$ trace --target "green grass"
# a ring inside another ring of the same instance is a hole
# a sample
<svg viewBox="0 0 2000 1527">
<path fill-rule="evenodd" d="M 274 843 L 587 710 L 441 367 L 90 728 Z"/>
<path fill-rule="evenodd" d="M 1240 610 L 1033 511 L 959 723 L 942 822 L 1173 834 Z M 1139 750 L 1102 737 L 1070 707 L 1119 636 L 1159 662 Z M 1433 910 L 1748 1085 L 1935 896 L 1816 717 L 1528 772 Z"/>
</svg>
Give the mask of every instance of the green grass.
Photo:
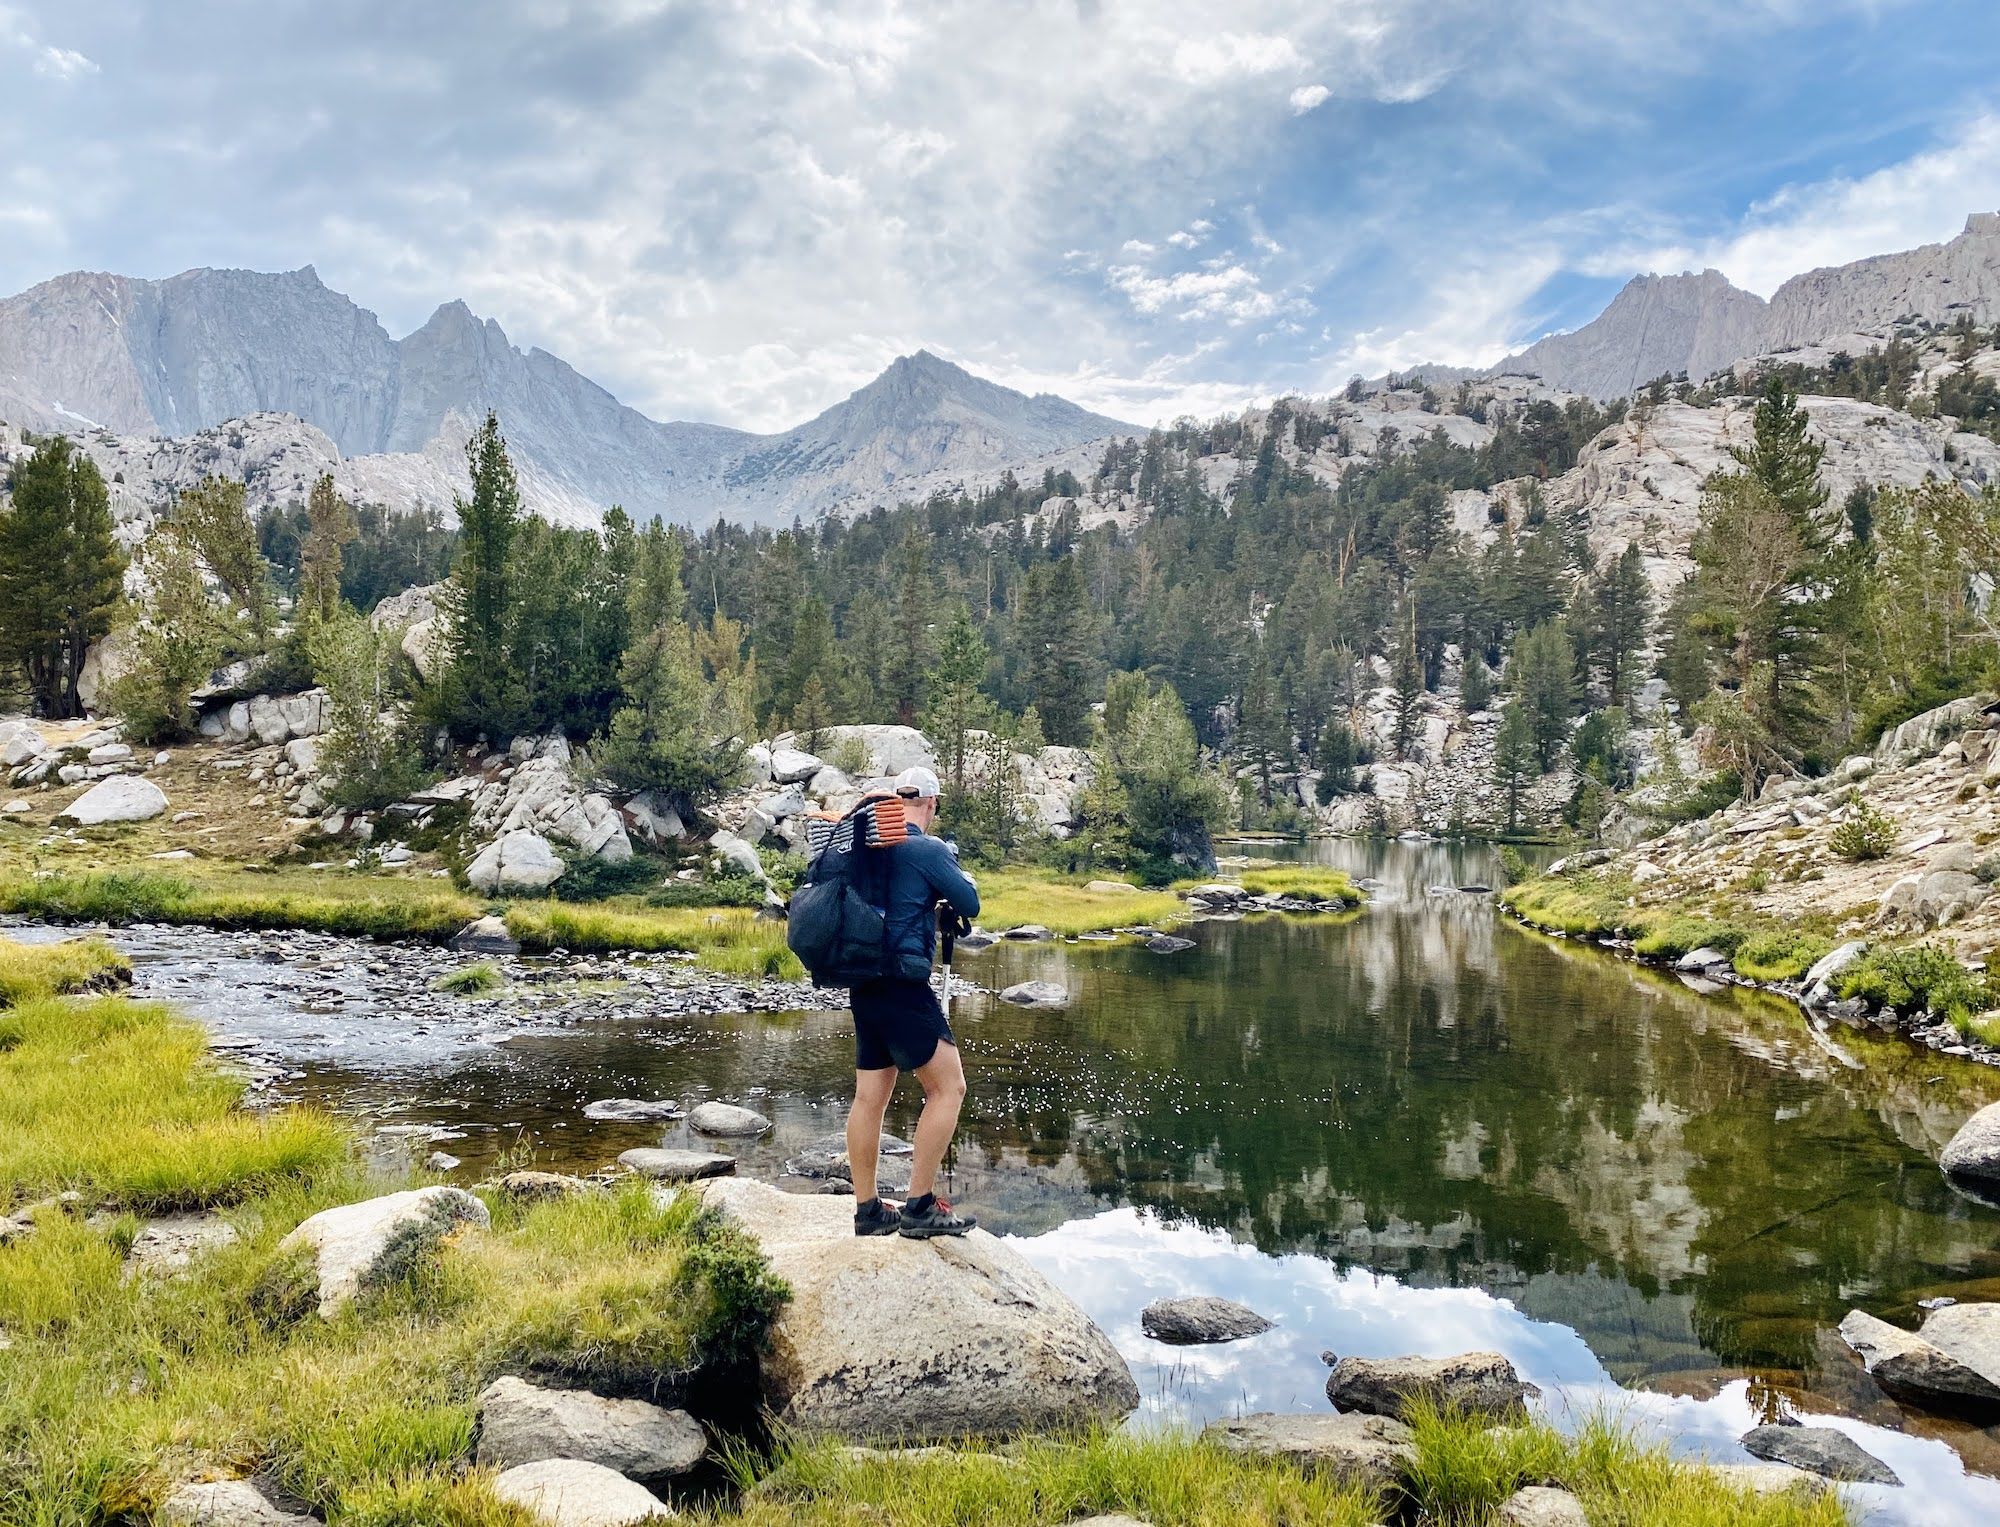
<svg viewBox="0 0 2000 1527">
<path fill-rule="evenodd" d="M 1239 880 L 1246 890 L 1258 895 L 1282 895 L 1308 898 L 1349 908 L 1361 905 L 1365 898 L 1344 871 L 1318 866 L 1281 866 L 1246 868 Z"/>
<path fill-rule="evenodd" d="M 214 1066 L 202 1028 L 156 1004 L 115 996 L 59 996 L 53 989 L 90 964 L 104 968 L 102 954 L 73 944 L 36 947 L 0 942 L 0 960 L 19 995 L 0 1016 L 0 1203 L 16 1203 L 74 1189 L 93 1202 L 143 1209 L 187 1208 L 236 1201 L 277 1181 L 328 1169 L 346 1158 L 348 1138 L 331 1120 L 307 1110 L 248 1113 L 239 1108 L 244 1083 Z M 38 961 L 44 964 L 39 996 L 31 973 Z"/>
<path fill-rule="evenodd" d="M 979 886 L 982 906 L 978 922 L 982 928 L 995 931 L 1036 923 L 1059 935 L 1070 936 L 1128 926 L 1158 926 L 1188 915 L 1182 898 L 1168 890 L 1087 891 L 1083 880 L 1058 877 L 1048 873 L 1019 869 L 1009 869 L 980 875 Z"/>
<path fill-rule="evenodd" d="M 1735 923 L 1691 915 L 1667 913 L 1634 920 L 1632 925 L 1637 932 L 1633 951 L 1644 958 L 1675 960 L 1700 948 L 1712 948 L 1731 957 L 1751 936 L 1749 931 Z"/>
<path fill-rule="evenodd" d="M 1574 877 L 1529 879 L 1509 886 L 1500 894 L 1500 901 L 1524 921 L 1543 930 L 1573 937 L 1616 936 L 1624 931 L 1631 911 L 1625 903 L 1631 891 L 1629 882 L 1579 874 Z"/>
<path fill-rule="evenodd" d="M 35 998 L 122 985 L 129 981 L 130 963 L 102 939 L 82 938 L 41 945 L 27 945 L 0 938 L 0 1008 Z"/>
<path fill-rule="evenodd" d="M 468 996 L 483 994 L 504 986 L 505 976 L 492 961 L 482 960 L 458 968 L 437 978 L 432 984 L 434 990 L 450 994 Z"/>
<path fill-rule="evenodd" d="M 1797 981 L 1833 947 L 1831 940 L 1813 933 L 1787 929 L 1762 931 L 1747 938 L 1734 952 L 1734 969 L 1747 979 L 1765 982 Z"/>
<path fill-rule="evenodd" d="M 742 908 L 652 909 L 636 904 L 596 906 L 567 903 L 516 901 L 506 909 L 509 930 L 527 951 L 542 951 L 561 948 L 576 952 L 627 950 L 691 953 L 710 969 L 749 978 L 773 977 L 798 980 L 805 972 L 786 944 L 784 922 L 758 919 L 755 913 Z"/>
<path fill-rule="evenodd" d="M 853 1458 L 831 1443 L 781 1445 L 768 1475 L 753 1454 L 741 1453 L 732 1461 L 745 1494 L 739 1513 L 723 1512 L 717 1520 L 753 1527 L 814 1527 L 861 1521 L 880 1527 L 1053 1527 L 1098 1514 L 1126 1514 L 1162 1527 L 1357 1527 L 1393 1517 L 1390 1503 L 1285 1464 L 1245 1458 L 1172 1432 L 1029 1439 L 999 1452 L 972 1450 L 937 1459 Z M 1578 1493 L 1593 1521 L 1629 1527 L 1843 1527 L 1851 1518 L 1834 1494 L 1759 1496 L 1731 1488 L 1600 1421 L 1568 1439 L 1541 1425 L 1501 1428 L 1431 1413 L 1415 1420 L 1418 1460 L 1406 1485 L 1415 1508 L 1404 1520 L 1455 1527 L 1486 1527 L 1500 1502 L 1523 1484 L 1557 1481 Z"/>
</svg>

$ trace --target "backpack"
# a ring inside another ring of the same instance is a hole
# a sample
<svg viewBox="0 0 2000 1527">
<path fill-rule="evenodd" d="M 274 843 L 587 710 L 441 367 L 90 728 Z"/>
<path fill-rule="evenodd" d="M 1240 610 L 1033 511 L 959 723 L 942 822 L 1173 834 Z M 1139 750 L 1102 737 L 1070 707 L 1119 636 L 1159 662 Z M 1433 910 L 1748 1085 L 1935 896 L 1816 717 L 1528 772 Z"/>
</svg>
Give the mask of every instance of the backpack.
<svg viewBox="0 0 2000 1527">
<path fill-rule="evenodd" d="M 888 802 L 867 799 L 826 831 L 803 884 L 795 891 L 788 906 L 786 944 L 806 968 L 815 987 L 851 986 L 890 974 L 894 963 L 887 949 L 887 889 L 890 851 L 904 836 L 900 802 L 895 802 L 894 823 L 877 824 L 874 811 Z"/>
</svg>

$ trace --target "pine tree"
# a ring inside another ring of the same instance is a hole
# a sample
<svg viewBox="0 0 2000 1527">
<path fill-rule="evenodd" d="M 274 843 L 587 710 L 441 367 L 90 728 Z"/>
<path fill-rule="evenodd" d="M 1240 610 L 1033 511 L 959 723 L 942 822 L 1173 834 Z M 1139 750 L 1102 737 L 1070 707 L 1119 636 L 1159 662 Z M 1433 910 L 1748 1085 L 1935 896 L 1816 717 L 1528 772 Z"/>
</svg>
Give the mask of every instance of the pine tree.
<svg viewBox="0 0 2000 1527">
<path fill-rule="evenodd" d="M 305 623 L 329 621 L 340 607 L 343 548 L 359 536 L 359 526 L 351 506 L 339 497 L 331 474 L 322 474 L 314 483 L 307 501 L 308 526 L 301 551 L 298 616 Z"/>
<path fill-rule="evenodd" d="M 635 639 L 666 623 L 683 621 L 686 613 L 686 595 L 682 579 L 683 551 L 680 536 L 655 519 L 636 535 L 631 579 L 628 585 L 628 629 Z"/>
<path fill-rule="evenodd" d="M 1616 560 L 1608 559 L 1591 586 L 1594 603 L 1590 627 L 1593 652 L 1603 676 L 1606 691 L 1613 704 L 1622 704 L 1630 695 L 1636 675 L 1636 662 L 1650 635 L 1654 599 L 1645 573 L 1643 556 L 1636 542 L 1628 543 Z"/>
<path fill-rule="evenodd" d="M 1394 739 L 1398 757 L 1405 756 L 1419 725 L 1424 692 L 1423 667 L 1418 647 L 1414 603 L 1405 599 L 1396 617 L 1390 659 L 1395 721 Z"/>
<path fill-rule="evenodd" d="M 972 622 L 966 606 L 957 603 L 939 641 L 924 728 L 938 752 L 946 813 L 954 812 L 953 802 L 966 794 L 973 742 L 972 731 L 993 729 L 993 708 L 980 689 L 989 658 L 987 646 Z"/>
<path fill-rule="evenodd" d="M 519 486 L 495 415 L 490 412 L 465 449 L 471 480 L 471 498 L 458 500 L 459 544 L 443 610 L 449 659 L 444 678 L 443 721 L 456 736 L 483 734 L 495 740 L 510 735 L 520 716 L 524 699 L 521 683 L 510 667 L 511 614 L 509 571 L 513 546 L 523 515 Z"/>
<path fill-rule="evenodd" d="M 1469 716 L 1488 709 L 1492 698 L 1492 677 L 1481 654 L 1466 649 L 1462 655 L 1460 693 L 1462 710 Z"/>
<path fill-rule="evenodd" d="M 821 706 L 830 704 L 830 696 L 841 687 L 839 655 L 832 618 L 825 601 L 811 593 L 798 600 L 790 638 L 786 645 L 787 667 L 782 684 L 774 686 L 773 694 L 790 697 L 786 715 L 793 717 L 793 730 L 799 730 L 796 719 L 807 688 L 817 688 Z"/>
<path fill-rule="evenodd" d="M 76 686 L 90 645 L 110 633 L 121 593 L 125 561 L 113 537 L 108 492 L 94 461 L 76 452 L 68 438 L 57 436 L 48 440 L 14 468 L 12 508 L 0 515 L 0 659 L 22 670 L 37 713 L 58 718 L 81 713 Z"/>
<path fill-rule="evenodd" d="M 1534 725 L 1523 702 L 1517 698 L 1506 703 L 1495 742 L 1494 767 L 1496 782 L 1505 793 L 1507 802 L 1507 831 L 1518 831 L 1521 796 L 1531 776 L 1542 771 Z"/>
<path fill-rule="evenodd" d="M 246 511 L 246 490 L 243 481 L 210 476 L 180 496 L 169 516 L 185 530 L 188 540 L 237 607 L 248 618 L 253 635 L 260 644 L 268 638 L 274 613 L 269 568 L 259 548 L 256 532 Z"/>
<path fill-rule="evenodd" d="M 346 809 L 375 810 L 404 798 L 424 783 L 420 753 L 394 703 L 393 681 L 399 650 L 395 632 L 376 629 L 369 620 L 336 599 L 330 611 L 313 619 L 305 636 L 313 671 L 326 696 L 327 722 L 319 741 L 319 758 L 327 799 Z"/>
<path fill-rule="evenodd" d="M 1320 774 L 1315 793 L 1320 805 L 1329 804 L 1335 797 L 1353 793 L 1356 788 L 1356 772 L 1360 751 L 1355 733 L 1345 720 L 1337 719 L 1328 723 L 1321 732 L 1314 761 Z"/>
<path fill-rule="evenodd" d="M 1035 567 L 1024 584 L 1019 636 L 1025 649 L 1024 685 L 1027 698 L 1038 710 L 1050 742 L 1066 745 L 1086 745 L 1089 739 L 1092 622 L 1080 562 L 1073 556 Z"/>
<path fill-rule="evenodd" d="M 124 717 L 127 736 L 144 743 L 184 738 L 193 732 L 191 694 L 212 672 L 223 649 L 227 629 L 222 616 L 211 602 L 202 576 L 201 559 L 187 526 L 170 519 L 158 521 L 141 550 L 140 567 L 146 592 L 130 626 L 131 664 L 110 687 L 109 704 Z"/>
<path fill-rule="evenodd" d="M 927 693 L 933 649 L 930 631 L 933 592 L 930 572 L 928 538 L 914 529 L 904 540 L 897 554 L 898 568 L 896 602 L 893 621 L 893 649 L 888 653 L 885 677 L 900 725 L 912 725 L 923 707 Z"/>
<path fill-rule="evenodd" d="M 694 633 L 677 621 L 658 625 L 632 645 L 620 670 L 627 703 L 613 715 L 609 734 L 594 752 L 599 766 L 614 783 L 627 790 L 662 792 L 686 815 L 705 804 L 732 780 L 741 766 L 742 735 L 731 727 L 737 702 L 718 703 L 717 685 L 705 675 Z"/>
<path fill-rule="evenodd" d="M 1509 678 L 1514 692 L 1514 709 L 1519 709 L 1529 725 L 1540 770 L 1545 773 L 1551 769 L 1569 737 L 1569 722 L 1575 711 L 1574 653 L 1561 621 L 1548 621 L 1517 637 Z"/>
<path fill-rule="evenodd" d="M 1260 642 L 1246 677 L 1238 717 L 1236 752 L 1239 763 L 1251 769 L 1257 781 L 1259 802 L 1267 812 L 1273 801 L 1272 784 L 1274 770 L 1288 766 L 1292 760 L 1292 744 L 1285 717 L 1278 702 L 1266 652 Z"/>
</svg>

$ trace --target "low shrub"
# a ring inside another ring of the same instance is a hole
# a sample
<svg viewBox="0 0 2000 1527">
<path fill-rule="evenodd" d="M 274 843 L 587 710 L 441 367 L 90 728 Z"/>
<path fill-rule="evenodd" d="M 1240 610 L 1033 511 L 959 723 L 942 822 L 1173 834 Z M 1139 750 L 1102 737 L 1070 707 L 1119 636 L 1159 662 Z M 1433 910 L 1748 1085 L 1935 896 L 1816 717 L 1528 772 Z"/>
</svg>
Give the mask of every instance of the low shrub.
<svg viewBox="0 0 2000 1527">
<path fill-rule="evenodd" d="M 747 874 L 713 874 L 704 878 L 665 881 L 647 893 L 644 900 L 648 906 L 667 909 L 729 907 L 754 909 L 763 906 L 764 888 L 762 884 Z"/>
<path fill-rule="evenodd" d="M 1856 804 L 1847 817 L 1836 825 L 1828 840 L 1830 849 L 1837 857 L 1849 862 L 1863 862 L 1881 859 L 1893 850 L 1897 835 L 1896 824 L 1892 818 L 1871 805 L 1863 802 Z"/>
<path fill-rule="evenodd" d="M 1839 996 L 1884 1004 L 1902 1015 L 1925 1012 L 1943 1017 L 1962 1028 L 2000 1001 L 2000 995 L 1991 976 L 1965 969 L 1951 949 L 1936 943 L 1894 948 L 1873 948 L 1845 968 L 1834 982 Z"/>
<path fill-rule="evenodd" d="M 614 862 L 595 856 L 578 853 L 566 859 L 564 874 L 549 887 L 553 895 L 567 902 L 597 902 L 621 895 L 645 892 L 653 887 L 662 873 L 661 866 L 646 856 L 637 854 L 621 862 Z"/>
</svg>

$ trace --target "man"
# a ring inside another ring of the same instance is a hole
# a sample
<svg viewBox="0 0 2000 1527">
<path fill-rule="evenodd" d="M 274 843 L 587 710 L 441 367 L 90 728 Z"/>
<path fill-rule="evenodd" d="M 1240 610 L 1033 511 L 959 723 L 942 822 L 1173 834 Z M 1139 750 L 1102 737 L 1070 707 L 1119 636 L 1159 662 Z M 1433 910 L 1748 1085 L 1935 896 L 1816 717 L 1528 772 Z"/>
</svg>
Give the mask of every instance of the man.
<svg viewBox="0 0 2000 1527">
<path fill-rule="evenodd" d="M 966 1089 L 955 1037 L 930 982 L 939 901 L 965 920 L 978 915 L 978 891 L 947 844 L 928 833 L 938 808 L 939 780 L 931 769 L 915 766 L 896 777 L 895 792 L 903 806 L 908 836 L 892 848 L 886 887 L 886 946 L 891 958 L 888 975 L 850 987 L 857 1050 L 855 1099 L 847 1124 L 848 1155 L 856 1200 L 856 1235 L 893 1234 L 916 1238 L 966 1234 L 976 1222 L 935 1195 L 935 1180 L 952 1137 Z M 901 1071 L 915 1072 L 926 1097 L 916 1129 L 909 1199 L 899 1209 L 881 1200 L 876 1189 L 879 1146 L 885 1110 Z"/>
</svg>

